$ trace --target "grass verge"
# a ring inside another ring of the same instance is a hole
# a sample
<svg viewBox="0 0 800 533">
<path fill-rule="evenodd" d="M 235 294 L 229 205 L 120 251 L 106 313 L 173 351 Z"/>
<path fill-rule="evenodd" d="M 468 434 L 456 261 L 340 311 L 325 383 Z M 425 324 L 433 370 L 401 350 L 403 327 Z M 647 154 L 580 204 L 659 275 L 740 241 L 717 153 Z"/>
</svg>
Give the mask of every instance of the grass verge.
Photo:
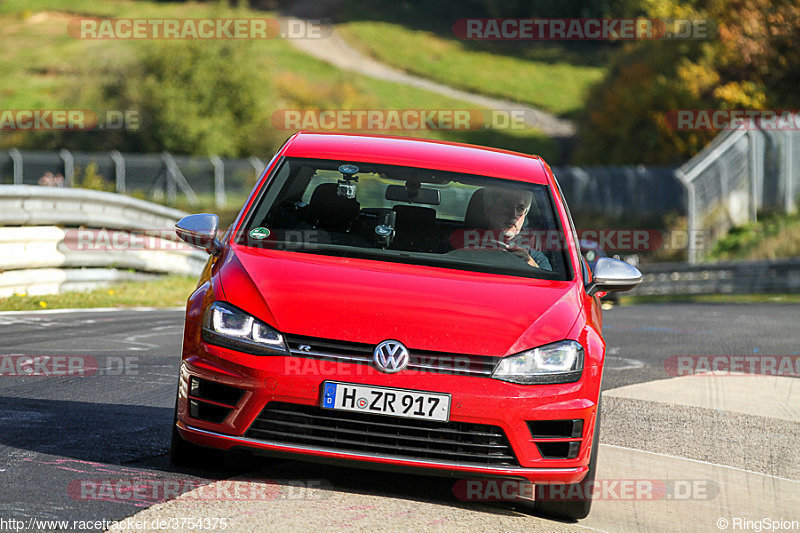
<svg viewBox="0 0 800 533">
<path fill-rule="evenodd" d="M 787 215 L 783 214 L 771 214 L 760 217 L 757 222 L 731 229 L 728 234 L 717 241 L 709 255 L 708 259 L 721 261 L 728 260 L 771 259 L 800 256 L 800 214 Z"/>
<path fill-rule="evenodd" d="M 337 29 L 354 47 L 389 65 L 455 87 L 489 96 L 502 98 L 530 105 L 558 115 L 567 116 L 573 115 L 583 107 L 588 89 L 604 77 L 606 70 L 604 66 L 571 63 L 566 53 L 562 54 L 553 46 L 547 47 L 549 57 L 538 59 L 534 56 L 520 57 L 471 48 L 471 43 L 465 43 L 455 38 L 448 38 L 429 31 L 416 30 L 394 23 L 378 21 L 357 21 L 340 24 Z"/>
<path fill-rule="evenodd" d="M 177 307 L 184 306 L 188 297 L 197 285 L 197 278 L 171 275 L 148 281 L 125 282 L 87 291 L 70 291 L 54 295 L 15 295 L 0 299 L 0 311 L 23 311 L 49 309 L 111 307 L 115 308 L 136 307 Z"/>
<path fill-rule="evenodd" d="M 786 303 L 795 304 L 800 303 L 800 294 L 710 294 L 706 295 L 663 295 L 641 296 L 620 296 L 620 305 L 631 305 L 649 303 L 717 303 L 721 304 L 734 303 Z"/>
</svg>

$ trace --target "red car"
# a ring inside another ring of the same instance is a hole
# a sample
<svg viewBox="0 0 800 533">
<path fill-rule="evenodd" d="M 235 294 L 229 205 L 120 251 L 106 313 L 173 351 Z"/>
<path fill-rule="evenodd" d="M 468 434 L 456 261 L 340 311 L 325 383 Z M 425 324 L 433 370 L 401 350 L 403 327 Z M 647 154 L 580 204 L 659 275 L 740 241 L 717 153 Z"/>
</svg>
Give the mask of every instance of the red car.
<svg viewBox="0 0 800 533">
<path fill-rule="evenodd" d="M 596 263 L 593 279 L 581 257 L 570 215 L 552 171 L 540 157 L 461 144 L 383 136 L 301 132 L 290 138 L 271 161 L 232 226 L 218 238 L 218 217 L 206 214 L 187 216 L 176 225 L 180 237 L 212 254 L 188 304 L 170 458 L 178 466 L 198 461 L 203 448 L 242 450 L 265 455 L 464 478 L 510 478 L 580 489 L 592 486 L 597 458 L 600 391 L 605 349 L 597 291 L 628 290 L 642 281 L 640 272 L 628 264 L 606 257 Z M 564 498 L 536 498 L 535 507 L 541 514 L 574 519 L 587 516 L 591 502 L 591 489 L 578 498 L 568 489 Z"/>
</svg>

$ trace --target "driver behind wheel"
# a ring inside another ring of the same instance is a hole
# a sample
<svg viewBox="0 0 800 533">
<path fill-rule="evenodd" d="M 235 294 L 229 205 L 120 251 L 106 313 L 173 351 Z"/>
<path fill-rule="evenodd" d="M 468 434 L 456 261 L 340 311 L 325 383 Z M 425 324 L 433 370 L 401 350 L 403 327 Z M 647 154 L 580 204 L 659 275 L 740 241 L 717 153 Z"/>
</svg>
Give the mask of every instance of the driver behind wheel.
<svg viewBox="0 0 800 533">
<path fill-rule="evenodd" d="M 491 230 L 497 231 L 499 239 L 497 242 L 499 247 L 515 255 L 532 267 L 551 270 L 551 265 L 545 254 L 531 247 L 529 243 L 520 238 L 520 233 L 531 206 L 533 196 L 530 191 L 493 188 L 486 188 L 484 195 L 485 218 Z"/>
</svg>

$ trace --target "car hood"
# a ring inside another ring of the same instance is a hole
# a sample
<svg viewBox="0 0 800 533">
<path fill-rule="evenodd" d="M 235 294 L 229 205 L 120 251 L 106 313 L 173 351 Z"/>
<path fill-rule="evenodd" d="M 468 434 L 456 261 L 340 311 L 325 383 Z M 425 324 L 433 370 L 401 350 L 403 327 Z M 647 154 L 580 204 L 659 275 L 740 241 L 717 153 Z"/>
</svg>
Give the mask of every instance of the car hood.
<svg viewBox="0 0 800 533">
<path fill-rule="evenodd" d="M 284 333 L 373 344 L 389 339 L 399 340 L 411 349 L 500 356 L 564 339 L 575 322 L 580 310 L 579 292 L 573 282 L 542 280 L 378 261 L 259 249 L 234 245 L 222 267 L 220 278 L 227 301 L 270 323 Z"/>
</svg>

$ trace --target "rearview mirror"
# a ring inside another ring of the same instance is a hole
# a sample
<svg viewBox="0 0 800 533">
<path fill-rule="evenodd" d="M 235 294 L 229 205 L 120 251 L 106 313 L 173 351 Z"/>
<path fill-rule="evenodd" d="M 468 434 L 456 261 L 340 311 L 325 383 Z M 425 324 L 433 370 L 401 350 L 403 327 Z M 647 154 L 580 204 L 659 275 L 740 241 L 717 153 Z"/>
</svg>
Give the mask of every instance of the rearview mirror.
<svg viewBox="0 0 800 533">
<path fill-rule="evenodd" d="M 440 205 L 441 198 L 439 189 L 423 188 L 418 185 L 416 187 L 412 184 L 407 186 L 395 185 L 388 185 L 385 194 L 387 200 L 409 203 L 436 205 Z"/>
<path fill-rule="evenodd" d="M 203 214 L 194 214 L 183 218 L 177 222 L 175 227 L 177 236 L 189 244 L 206 250 L 209 254 L 216 255 L 221 251 L 222 245 L 216 237 L 219 221 L 218 215 L 205 213 Z"/>
<path fill-rule="evenodd" d="M 593 294 L 598 291 L 617 292 L 631 290 L 640 284 L 642 280 L 642 274 L 637 268 L 623 261 L 606 257 L 597 260 L 593 274 L 593 280 L 590 288 L 589 293 Z"/>
</svg>

